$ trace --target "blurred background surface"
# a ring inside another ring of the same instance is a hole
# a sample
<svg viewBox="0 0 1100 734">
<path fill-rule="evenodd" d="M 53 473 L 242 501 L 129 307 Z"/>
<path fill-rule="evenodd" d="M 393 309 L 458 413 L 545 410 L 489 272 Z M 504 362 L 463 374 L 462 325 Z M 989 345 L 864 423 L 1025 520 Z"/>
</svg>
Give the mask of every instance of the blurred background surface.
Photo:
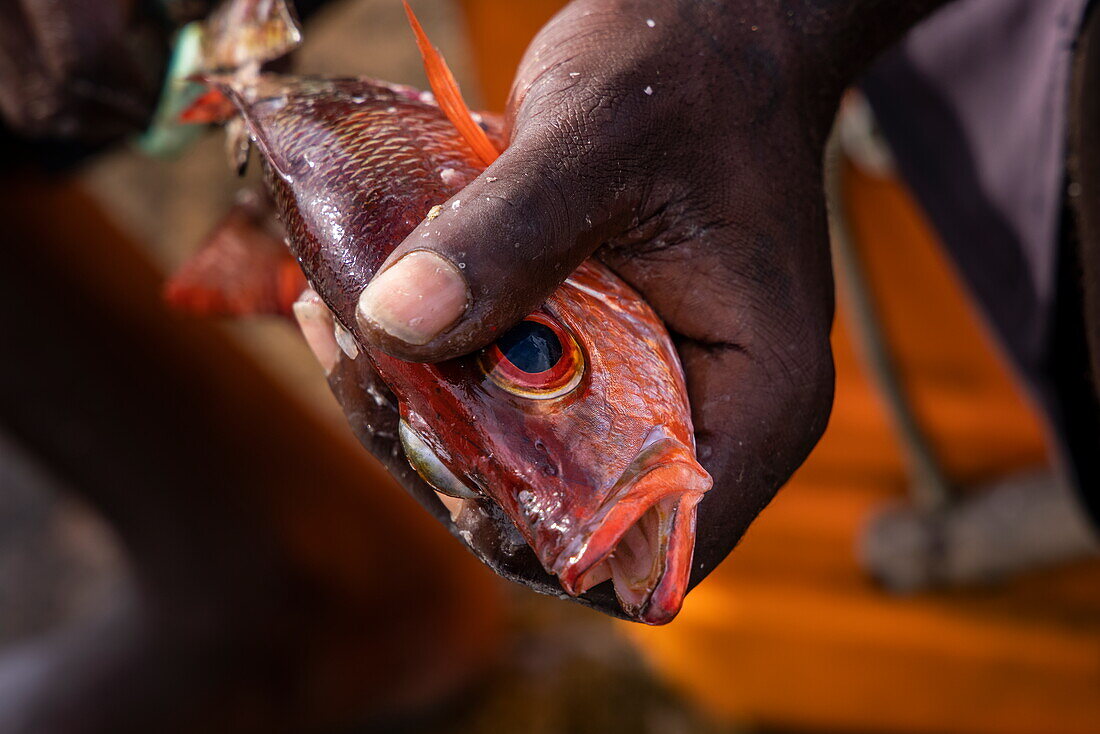
<svg viewBox="0 0 1100 734">
<path fill-rule="evenodd" d="M 1100 731 L 1100 560 L 1085 558 L 1018 573 L 901 594 L 888 592 L 861 563 L 859 548 L 869 520 L 890 503 L 905 503 L 911 480 L 905 443 L 853 330 L 844 293 L 834 335 L 838 379 L 835 409 L 825 439 L 721 568 L 689 596 L 679 619 L 664 629 L 631 625 L 500 582 L 474 561 L 406 497 L 356 445 L 312 357 L 292 326 L 277 320 L 213 323 L 171 314 L 159 305 L 159 279 L 180 265 L 224 213 L 241 183 L 227 168 L 222 136 L 212 130 L 177 159 L 153 159 L 125 145 L 93 157 L 63 176 L 22 171 L 4 180 L 4 216 L 27 253 L 24 272 L 53 272 L 54 307 L 9 288 L 6 312 L 41 350 L 5 356 L 51 377 L 38 383 L 12 367 L 2 409 L 16 418 L 0 432 L 0 642 L 9 652 L 8 676 L 41 636 L 112 611 L 133 587 L 151 583 L 125 561 L 125 546 L 144 531 L 107 512 L 119 535 L 66 489 L 76 480 L 105 485 L 97 495 L 112 508 L 111 461 L 133 466 L 118 473 L 118 485 L 143 480 L 150 495 L 164 492 L 156 478 L 178 473 L 185 488 L 207 481 L 208 502 L 257 503 L 287 529 L 275 544 L 327 579 L 321 588 L 343 612 L 287 613 L 285 635 L 308 638 L 309 646 L 285 672 L 290 691 L 312 682 L 324 692 L 303 694 L 304 707 L 329 705 L 372 729 L 433 732 L 671 732 L 805 731 L 1090 733 Z M 845 155 L 842 200 L 888 346 L 918 422 L 951 486 L 977 492 L 1019 474 L 1052 475 L 1042 422 L 993 343 L 914 203 L 890 173 L 863 165 Z M 529 39 L 559 2 L 419 2 L 417 12 L 475 106 L 502 110 L 516 62 Z M 302 72 L 369 75 L 424 87 L 420 61 L 399 4 L 392 0 L 342 0 L 312 15 L 296 65 Z M 62 413 L 67 389 L 85 388 L 102 374 L 105 406 L 139 400 L 107 425 L 49 422 Z M 98 367 L 66 356 L 74 346 L 50 317 L 84 313 L 90 336 L 109 328 L 115 341 L 89 340 L 88 351 L 113 350 Z M 179 430 L 185 438 L 176 455 L 142 456 L 131 432 Z M 251 586 L 265 560 L 227 563 L 226 587 Z M 87 473 L 69 446 L 82 443 L 109 448 L 102 471 Z M 297 446 L 298 473 L 279 470 L 280 441 L 305 432 L 316 442 Z M 280 594 L 265 589 L 245 598 L 251 625 Z M 220 561 L 179 547 L 179 566 L 213 569 Z M 220 532 L 196 518 L 197 543 Z M 112 360 L 131 363 L 132 371 L 112 371 Z M 919 538 L 901 551 L 920 557 Z M 25 414 L 39 404 L 45 418 Z"/>
</svg>

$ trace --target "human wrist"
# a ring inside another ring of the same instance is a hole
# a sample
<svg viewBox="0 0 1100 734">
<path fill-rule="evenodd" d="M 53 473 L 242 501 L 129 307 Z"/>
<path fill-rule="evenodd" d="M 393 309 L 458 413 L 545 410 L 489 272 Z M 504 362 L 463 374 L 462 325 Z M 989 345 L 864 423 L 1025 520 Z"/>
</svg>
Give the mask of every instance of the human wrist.
<svg viewBox="0 0 1100 734">
<path fill-rule="evenodd" d="M 908 30 L 950 0 L 912 0 L 902 3 L 876 0 L 734 0 L 725 2 L 689 0 L 597 0 L 600 4 L 623 13 L 640 10 L 651 12 L 658 23 L 664 20 L 680 31 L 695 35 L 696 44 L 725 57 L 723 62 L 739 75 L 754 74 L 777 87 L 771 92 L 789 107 L 799 109 L 827 131 L 842 94 L 880 54 L 903 37 Z M 761 79 L 751 79 L 741 83 L 751 89 L 760 87 Z"/>
<path fill-rule="evenodd" d="M 828 113 L 830 120 L 841 95 L 883 52 L 896 43 L 914 26 L 950 0 L 911 0 L 901 3 L 878 0 L 786 0 L 779 4 L 788 44 L 794 56 L 795 72 L 809 96 L 809 103 Z M 759 0 L 745 0 L 752 4 L 758 4 Z"/>
</svg>

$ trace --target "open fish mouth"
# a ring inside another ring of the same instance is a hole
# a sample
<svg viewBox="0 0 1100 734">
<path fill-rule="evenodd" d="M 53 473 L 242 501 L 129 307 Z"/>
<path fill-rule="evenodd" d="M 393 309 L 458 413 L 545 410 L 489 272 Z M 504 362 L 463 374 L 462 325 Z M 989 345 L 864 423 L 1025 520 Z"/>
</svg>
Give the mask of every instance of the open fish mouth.
<svg viewBox="0 0 1100 734">
<path fill-rule="evenodd" d="M 656 625 L 667 623 L 678 613 L 688 586 L 695 541 L 697 505 L 712 483 L 710 475 L 696 462 L 692 449 L 657 428 L 622 474 L 592 518 L 565 539 L 564 550 L 555 553 L 537 546 L 532 547 L 546 571 L 556 576 L 562 589 L 575 598 L 609 579 L 624 615 L 636 621 Z M 457 523 L 467 508 L 476 507 L 479 494 L 447 469 L 431 447 L 403 420 L 400 425 L 400 434 L 407 458 L 420 475 L 435 489 L 437 496 Z"/>
<path fill-rule="evenodd" d="M 689 448 L 670 436 L 647 445 L 630 464 L 604 506 L 608 509 L 573 538 L 551 569 L 566 592 L 575 596 L 610 579 L 622 609 L 632 619 L 654 625 L 667 623 L 677 614 L 687 591 L 695 542 L 697 505 L 712 483 L 710 476 L 697 462 Z"/>
</svg>

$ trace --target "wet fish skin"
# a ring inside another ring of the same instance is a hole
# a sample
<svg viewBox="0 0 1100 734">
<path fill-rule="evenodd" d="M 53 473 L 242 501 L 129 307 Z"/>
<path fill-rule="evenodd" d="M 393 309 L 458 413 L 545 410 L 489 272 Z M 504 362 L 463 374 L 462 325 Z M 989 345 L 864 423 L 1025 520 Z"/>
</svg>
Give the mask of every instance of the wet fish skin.
<svg viewBox="0 0 1100 734">
<path fill-rule="evenodd" d="M 538 311 L 575 337 L 585 365 L 582 379 L 571 393 L 549 401 L 515 396 L 491 383 L 476 356 L 432 365 L 400 361 L 369 345 L 362 345 L 370 363 L 399 400 L 401 416 L 449 470 L 486 499 L 471 511 L 488 517 L 498 507 L 568 593 L 580 595 L 591 581 L 586 574 L 613 573 L 616 544 L 646 516 L 650 535 L 641 539 L 645 557 L 633 586 L 624 581 L 626 570 L 614 577 L 621 604 L 630 618 L 651 623 L 666 623 L 678 610 L 686 588 L 694 537 L 695 509 L 711 479 L 696 461 L 687 396 L 677 355 L 658 317 L 637 294 L 599 262 L 590 259 Z M 268 180 L 292 250 L 311 284 L 345 329 L 356 333 L 355 309 L 359 294 L 395 247 L 438 205 L 461 207 L 461 199 L 447 202 L 485 168 L 482 161 L 430 99 L 410 89 L 368 80 L 306 78 L 263 75 L 245 80 L 229 78 L 222 87 L 236 103 L 265 162 Z M 633 466 L 654 441 L 666 448 L 651 466 Z"/>
</svg>

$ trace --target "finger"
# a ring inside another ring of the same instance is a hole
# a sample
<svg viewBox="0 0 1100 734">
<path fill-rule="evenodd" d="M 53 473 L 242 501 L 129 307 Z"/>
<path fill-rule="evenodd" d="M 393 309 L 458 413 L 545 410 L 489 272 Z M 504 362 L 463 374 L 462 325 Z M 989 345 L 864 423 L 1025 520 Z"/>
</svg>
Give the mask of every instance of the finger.
<svg viewBox="0 0 1100 734">
<path fill-rule="evenodd" d="M 777 362 L 756 363 L 748 354 L 734 349 L 716 349 L 709 345 L 687 343 L 680 346 L 688 382 L 699 459 L 715 479 L 714 488 L 705 496 L 698 509 L 696 546 L 691 581 L 693 586 L 707 576 L 732 551 L 752 523 L 808 455 L 826 428 L 833 397 L 833 365 L 828 345 L 799 355 L 798 379 L 776 378 Z"/>
<path fill-rule="evenodd" d="M 307 288 L 293 306 L 293 312 L 301 333 L 321 367 L 337 400 L 347 416 L 354 432 L 363 444 L 410 493 L 436 516 L 441 517 L 437 504 L 430 499 L 434 493 L 414 472 L 405 457 L 398 439 L 399 412 L 396 399 L 374 369 L 369 359 L 355 347 L 326 305 L 315 291 Z"/>
<path fill-rule="evenodd" d="M 316 292 L 311 289 L 306 289 L 292 307 L 294 316 L 301 332 L 327 378 L 331 374 L 337 363 L 341 350 L 336 337 L 337 325 L 332 314 Z"/>
<path fill-rule="evenodd" d="M 686 377 L 700 462 L 715 480 L 699 507 L 692 583 L 698 583 L 731 551 L 754 519 L 807 456 L 824 431 L 832 405 L 834 377 L 829 337 L 833 315 L 832 281 L 824 230 L 823 207 L 810 205 L 798 216 L 740 216 L 737 223 L 673 241 L 664 249 L 621 258 L 607 252 L 602 257 L 659 312 L 674 339 Z M 794 253 L 791 243 L 821 243 Z"/>
<path fill-rule="evenodd" d="M 542 123 L 529 127 L 493 165 L 441 208 L 439 215 L 420 224 L 392 254 L 359 298 L 356 319 L 363 338 L 396 357 L 418 361 L 436 361 L 464 354 L 487 343 L 540 305 L 595 248 L 615 216 L 627 208 L 622 200 L 617 211 L 608 197 L 614 186 L 598 151 L 578 154 L 568 126 Z"/>
</svg>

